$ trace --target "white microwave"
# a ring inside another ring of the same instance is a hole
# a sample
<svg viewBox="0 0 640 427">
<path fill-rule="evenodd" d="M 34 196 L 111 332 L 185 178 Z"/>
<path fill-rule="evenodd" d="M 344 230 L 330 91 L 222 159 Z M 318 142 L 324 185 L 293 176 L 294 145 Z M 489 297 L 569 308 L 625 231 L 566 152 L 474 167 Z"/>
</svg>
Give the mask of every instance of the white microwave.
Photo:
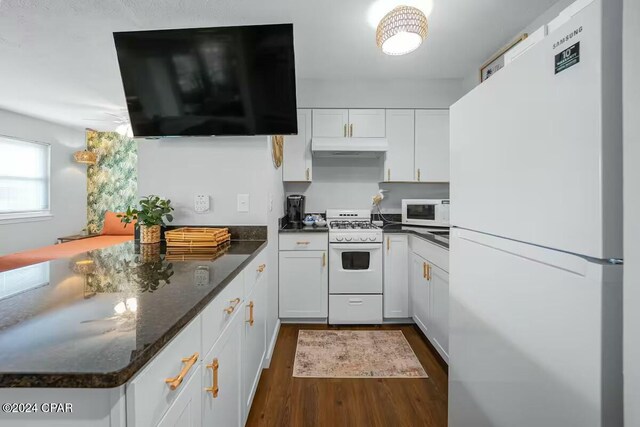
<svg viewBox="0 0 640 427">
<path fill-rule="evenodd" d="M 402 199 L 402 223 L 408 225 L 428 226 L 449 227 L 449 222 L 450 205 L 448 199 Z"/>
</svg>

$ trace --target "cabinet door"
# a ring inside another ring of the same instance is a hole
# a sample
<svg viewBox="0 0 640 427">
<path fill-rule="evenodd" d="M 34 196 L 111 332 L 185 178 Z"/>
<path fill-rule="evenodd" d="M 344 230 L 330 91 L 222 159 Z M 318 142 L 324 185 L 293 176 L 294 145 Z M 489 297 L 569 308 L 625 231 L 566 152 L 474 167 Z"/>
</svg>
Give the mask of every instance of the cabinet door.
<svg viewBox="0 0 640 427">
<path fill-rule="evenodd" d="M 386 235 L 385 240 L 384 263 L 384 318 L 409 318 L 409 274 L 408 239 L 408 235 Z"/>
<path fill-rule="evenodd" d="M 201 367 L 197 366 L 192 377 L 188 381 L 187 383 L 182 385 L 183 389 L 157 425 L 159 427 L 200 427 L 202 424 L 202 387 L 201 382 L 202 378 Z"/>
<path fill-rule="evenodd" d="M 306 109 L 302 109 L 298 111 L 298 135 L 285 136 L 283 158 L 283 181 L 312 181 L 312 176 L 311 130 L 312 114 L 311 110 Z"/>
<path fill-rule="evenodd" d="M 385 159 L 384 176 L 383 181 L 414 181 L 414 155 L 415 123 L 414 110 L 386 110 L 386 133 L 389 146 Z"/>
<path fill-rule="evenodd" d="M 241 311 L 237 311 L 228 327 L 203 361 L 204 367 L 202 377 L 203 381 L 200 395 L 203 400 L 202 407 L 202 425 L 214 425 L 236 427 L 243 425 L 241 386 L 242 373 L 241 364 L 243 315 Z M 217 393 L 213 390 L 217 388 Z"/>
<path fill-rule="evenodd" d="M 432 332 L 431 340 L 434 345 L 442 357 L 448 362 L 449 323 L 449 276 L 447 272 L 431 264 L 430 267 L 431 297 L 431 315 L 429 321 Z"/>
<path fill-rule="evenodd" d="M 412 315 L 413 319 L 427 337 L 429 336 L 428 323 L 429 313 L 431 304 L 430 297 L 430 284 L 427 279 L 426 268 L 426 261 L 416 254 L 412 254 L 411 283 Z"/>
<path fill-rule="evenodd" d="M 280 251 L 279 256 L 279 312 L 281 318 L 326 318 L 328 314 L 328 288 L 327 255 L 326 251 Z"/>
<path fill-rule="evenodd" d="M 266 348 L 266 280 L 263 275 L 255 286 L 254 290 L 245 301 L 244 326 L 244 332 L 242 346 L 242 375 L 243 379 L 242 383 L 243 421 L 247 419 L 262 370 L 262 364 L 264 359 Z"/>
<path fill-rule="evenodd" d="M 449 110 L 415 110 L 415 177 L 416 181 L 430 182 L 449 182 Z"/>
<path fill-rule="evenodd" d="M 346 137 L 348 129 L 348 110 L 344 109 L 314 109 L 312 116 L 313 137 Z"/>
<path fill-rule="evenodd" d="M 386 134 L 385 127 L 385 109 L 349 109 L 349 136 L 356 138 L 360 137 L 365 138 L 377 137 L 384 138 Z"/>
</svg>

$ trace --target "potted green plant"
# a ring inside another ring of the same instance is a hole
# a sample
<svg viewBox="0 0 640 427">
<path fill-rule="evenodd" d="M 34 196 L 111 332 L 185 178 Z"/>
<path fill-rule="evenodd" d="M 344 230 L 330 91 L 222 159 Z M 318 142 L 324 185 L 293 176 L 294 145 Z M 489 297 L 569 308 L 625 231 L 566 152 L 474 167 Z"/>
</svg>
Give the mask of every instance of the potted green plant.
<svg viewBox="0 0 640 427">
<path fill-rule="evenodd" d="M 125 225 L 130 223 L 136 220 L 140 230 L 140 243 L 147 244 L 160 242 L 160 228 L 165 225 L 165 219 L 169 222 L 173 222 L 173 215 L 170 213 L 175 210 L 171 205 L 171 201 L 160 197 L 156 195 L 150 195 L 142 198 L 139 202 L 139 208 L 129 206 L 124 214 L 118 214 L 118 216 Z"/>
</svg>

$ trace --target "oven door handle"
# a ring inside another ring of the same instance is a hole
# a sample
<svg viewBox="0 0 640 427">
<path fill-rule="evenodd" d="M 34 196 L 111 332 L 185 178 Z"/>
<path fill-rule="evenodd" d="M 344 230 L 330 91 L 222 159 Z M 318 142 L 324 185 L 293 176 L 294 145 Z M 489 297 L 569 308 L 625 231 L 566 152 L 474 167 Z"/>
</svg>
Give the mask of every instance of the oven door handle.
<svg viewBox="0 0 640 427">
<path fill-rule="evenodd" d="M 382 248 L 382 242 L 378 243 L 374 243 L 370 244 L 364 243 L 330 243 L 330 248 L 338 250 L 360 251 L 364 251 L 381 250 Z"/>
</svg>

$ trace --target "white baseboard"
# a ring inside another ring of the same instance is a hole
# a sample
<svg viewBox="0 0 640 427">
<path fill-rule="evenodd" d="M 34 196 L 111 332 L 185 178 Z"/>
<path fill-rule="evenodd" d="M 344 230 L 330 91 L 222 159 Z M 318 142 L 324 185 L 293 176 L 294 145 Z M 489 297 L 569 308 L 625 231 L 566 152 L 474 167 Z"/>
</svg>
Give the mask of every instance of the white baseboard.
<svg viewBox="0 0 640 427">
<path fill-rule="evenodd" d="M 280 319 L 277 319 L 276 325 L 274 329 L 274 332 L 271 338 L 263 364 L 263 369 L 269 368 L 277 340 L 281 323 Z"/>
</svg>

